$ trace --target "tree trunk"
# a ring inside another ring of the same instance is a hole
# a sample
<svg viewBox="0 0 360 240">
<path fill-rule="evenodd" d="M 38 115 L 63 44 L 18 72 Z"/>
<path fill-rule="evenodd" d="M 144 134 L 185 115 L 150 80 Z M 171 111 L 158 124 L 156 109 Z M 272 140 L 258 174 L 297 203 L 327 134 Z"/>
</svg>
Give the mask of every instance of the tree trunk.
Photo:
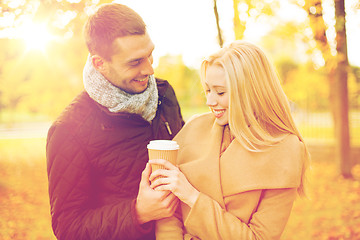
<svg viewBox="0 0 360 240">
<path fill-rule="evenodd" d="M 352 164 L 350 152 L 349 114 L 348 93 L 348 72 L 349 66 L 347 52 L 346 27 L 344 0 L 335 0 L 335 13 L 336 21 L 335 25 L 336 33 L 337 64 L 335 82 L 335 89 L 337 89 L 334 96 L 335 100 L 335 134 L 337 143 L 336 146 L 336 155 L 339 165 L 341 173 L 345 178 L 351 178 L 352 176 L 351 172 Z"/>
<path fill-rule="evenodd" d="M 303 7 L 308 13 L 311 27 L 318 47 L 322 53 L 325 63 L 325 69 L 328 76 L 330 91 L 329 97 L 334 123 L 336 158 L 339 168 L 340 174 L 347 178 L 352 178 L 351 171 L 352 163 L 350 157 L 350 134 L 349 136 L 348 103 L 347 72 L 349 67 L 348 63 L 346 37 L 344 0 L 335 0 L 336 33 L 337 49 L 337 56 L 335 57 L 331 55 L 330 46 L 326 36 L 326 26 L 323 17 L 322 0 L 306 0 Z"/>
<path fill-rule="evenodd" d="M 219 17 L 217 7 L 217 0 L 214 0 L 214 12 L 216 20 L 217 29 L 218 33 L 218 42 L 221 48 L 223 47 L 223 41 L 222 34 L 219 22 Z"/>
</svg>

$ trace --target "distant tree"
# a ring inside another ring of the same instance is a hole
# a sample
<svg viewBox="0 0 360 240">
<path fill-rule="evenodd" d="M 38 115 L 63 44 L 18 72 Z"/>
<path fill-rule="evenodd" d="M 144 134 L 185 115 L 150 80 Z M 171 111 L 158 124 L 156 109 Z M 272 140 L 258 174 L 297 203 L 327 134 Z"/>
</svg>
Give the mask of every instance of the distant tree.
<svg viewBox="0 0 360 240">
<path fill-rule="evenodd" d="M 349 75 L 353 77 L 352 81 L 349 82 L 349 90 L 353 90 L 351 91 L 349 91 L 349 108 L 352 109 L 360 109 L 360 67 L 354 66 L 352 66 L 351 69 L 352 73 L 353 74 Z"/>
<path fill-rule="evenodd" d="M 47 0 L 7 1 L 0 1 L 0 15 L 3 21 L 0 25 L 0 34 L 3 38 L 0 45 L 1 51 L 0 59 L 3 64 L 0 67 L 0 111 L 21 111 L 52 116 L 56 116 L 82 88 L 82 69 L 88 53 L 82 35 L 82 28 L 88 14 L 100 3 L 112 2 L 108 0 L 95 1 L 91 0 Z M 19 38 L 14 32 L 25 23 L 43 24 L 54 38 L 44 52 L 27 51 L 24 43 L 25 39 Z"/>
<path fill-rule="evenodd" d="M 220 47 L 223 47 L 223 39 L 222 32 L 220 27 L 220 23 L 218 22 L 220 22 L 217 6 L 217 0 L 213 0 L 214 6 L 214 11 L 216 22 L 217 29 L 218 35 L 218 42 Z"/>
<path fill-rule="evenodd" d="M 174 56 L 172 55 L 167 55 L 160 57 L 158 67 L 154 70 L 157 77 L 165 79 L 169 81 L 176 90 L 176 94 L 182 106 L 189 106 L 193 107 L 204 106 L 204 96 L 198 72 L 198 70 L 190 68 L 184 64 L 183 60 L 181 55 Z"/>
<path fill-rule="evenodd" d="M 334 122 L 336 145 L 336 158 L 339 164 L 340 173 L 347 178 L 352 178 L 351 169 L 353 164 L 350 157 L 350 144 L 349 121 L 348 86 L 348 76 L 349 66 L 347 54 L 346 24 L 344 0 L 335 0 L 335 20 L 336 42 L 336 53 L 333 54 L 326 32 L 327 28 L 323 16 L 322 0 L 307 0 L 302 7 L 307 11 L 314 38 L 325 62 L 324 67 L 328 77 L 330 89 L 330 99 Z"/>
<path fill-rule="evenodd" d="M 280 80 L 287 95 L 291 101 L 295 102 L 299 108 L 310 111 L 324 111 L 329 109 L 329 86 L 326 75 L 323 70 L 315 70 L 314 65 L 311 61 L 311 56 L 308 52 L 310 48 L 309 43 L 311 40 L 309 35 L 304 33 L 309 26 L 307 22 L 294 21 L 284 22 L 282 21 L 267 34 L 262 38 L 260 43 L 269 54 L 268 55 L 274 63 L 280 77 Z"/>
<path fill-rule="evenodd" d="M 345 10 L 345 0 L 335 0 L 335 15 L 336 21 L 335 25 L 336 35 L 337 64 L 335 84 L 335 90 L 334 100 L 335 104 L 334 108 L 335 118 L 335 134 L 337 142 L 337 159 L 340 165 L 340 170 L 343 176 L 347 178 L 353 177 L 351 171 L 353 164 L 350 152 L 350 142 L 349 119 L 348 87 L 348 72 L 350 68 L 348 60 L 347 47 L 346 25 Z"/>
<path fill-rule="evenodd" d="M 242 23 L 240 19 L 238 5 L 239 7 L 240 0 L 233 0 L 233 9 L 234 11 L 233 24 L 235 36 L 235 39 L 242 39 L 244 34 L 244 32 L 246 28 L 246 24 Z M 250 1 L 245 1 L 248 2 Z"/>
<path fill-rule="evenodd" d="M 235 38 L 236 40 L 243 39 L 247 24 L 250 19 L 256 19 L 260 17 L 266 16 L 270 16 L 274 15 L 274 10 L 279 7 L 279 0 L 270 1 L 268 2 L 261 0 L 233 0 L 233 10 L 234 12 L 233 23 Z M 240 3 L 241 5 L 241 11 L 239 11 Z"/>
</svg>

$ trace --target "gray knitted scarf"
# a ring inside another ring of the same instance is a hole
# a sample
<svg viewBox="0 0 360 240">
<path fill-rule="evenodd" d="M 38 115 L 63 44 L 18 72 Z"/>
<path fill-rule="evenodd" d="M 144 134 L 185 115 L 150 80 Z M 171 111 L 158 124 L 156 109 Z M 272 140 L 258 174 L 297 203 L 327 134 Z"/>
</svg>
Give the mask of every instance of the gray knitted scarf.
<svg viewBox="0 0 360 240">
<path fill-rule="evenodd" d="M 85 89 L 91 98 L 103 106 L 108 108 L 109 111 L 117 113 L 122 112 L 134 113 L 139 115 L 149 122 L 155 117 L 158 103 L 158 92 L 155 79 L 153 75 L 149 75 L 149 81 L 147 89 L 143 92 L 138 94 L 131 94 L 124 91 L 110 83 L 104 76 L 93 67 L 90 56 L 89 56 L 83 70 L 83 80 Z"/>
</svg>

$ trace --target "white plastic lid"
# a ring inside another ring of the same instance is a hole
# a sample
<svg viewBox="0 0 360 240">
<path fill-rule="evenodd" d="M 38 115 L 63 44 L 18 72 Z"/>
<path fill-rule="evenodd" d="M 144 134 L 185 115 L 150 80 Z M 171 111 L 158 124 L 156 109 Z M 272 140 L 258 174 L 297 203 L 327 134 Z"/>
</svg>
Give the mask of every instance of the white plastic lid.
<svg viewBox="0 0 360 240">
<path fill-rule="evenodd" d="M 179 146 L 176 141 L 168 140 L 152 140 L 154 141 L 150 141 L 150 142 L 147 146 L 148 149 L 161 150 L 175 150 L 179 149 Z"/>
</svg>

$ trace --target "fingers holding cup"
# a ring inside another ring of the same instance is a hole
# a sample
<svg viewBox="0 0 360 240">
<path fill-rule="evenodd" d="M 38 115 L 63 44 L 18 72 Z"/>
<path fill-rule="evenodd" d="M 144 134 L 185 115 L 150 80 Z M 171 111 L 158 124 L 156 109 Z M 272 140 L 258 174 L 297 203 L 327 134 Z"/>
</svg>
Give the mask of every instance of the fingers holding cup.
<svg viewBox="0 0 360 240">
<path fill-rule="evenodd" d="M 179 148 L 179 146 L 176 141 L 166 140 L 152 140 L 147 146 L 148 150 L 149 160 L 159 159 L 163 159 L 168 161 L 175 165 Z M 155 163 L 151 164 L 152 173 L 153 172 L 159 169 L 166 169 L 164 165 L 165 164 L 158 164 Z M 158 176 L 155 180 L 162 176 Z"/>
</svg>

